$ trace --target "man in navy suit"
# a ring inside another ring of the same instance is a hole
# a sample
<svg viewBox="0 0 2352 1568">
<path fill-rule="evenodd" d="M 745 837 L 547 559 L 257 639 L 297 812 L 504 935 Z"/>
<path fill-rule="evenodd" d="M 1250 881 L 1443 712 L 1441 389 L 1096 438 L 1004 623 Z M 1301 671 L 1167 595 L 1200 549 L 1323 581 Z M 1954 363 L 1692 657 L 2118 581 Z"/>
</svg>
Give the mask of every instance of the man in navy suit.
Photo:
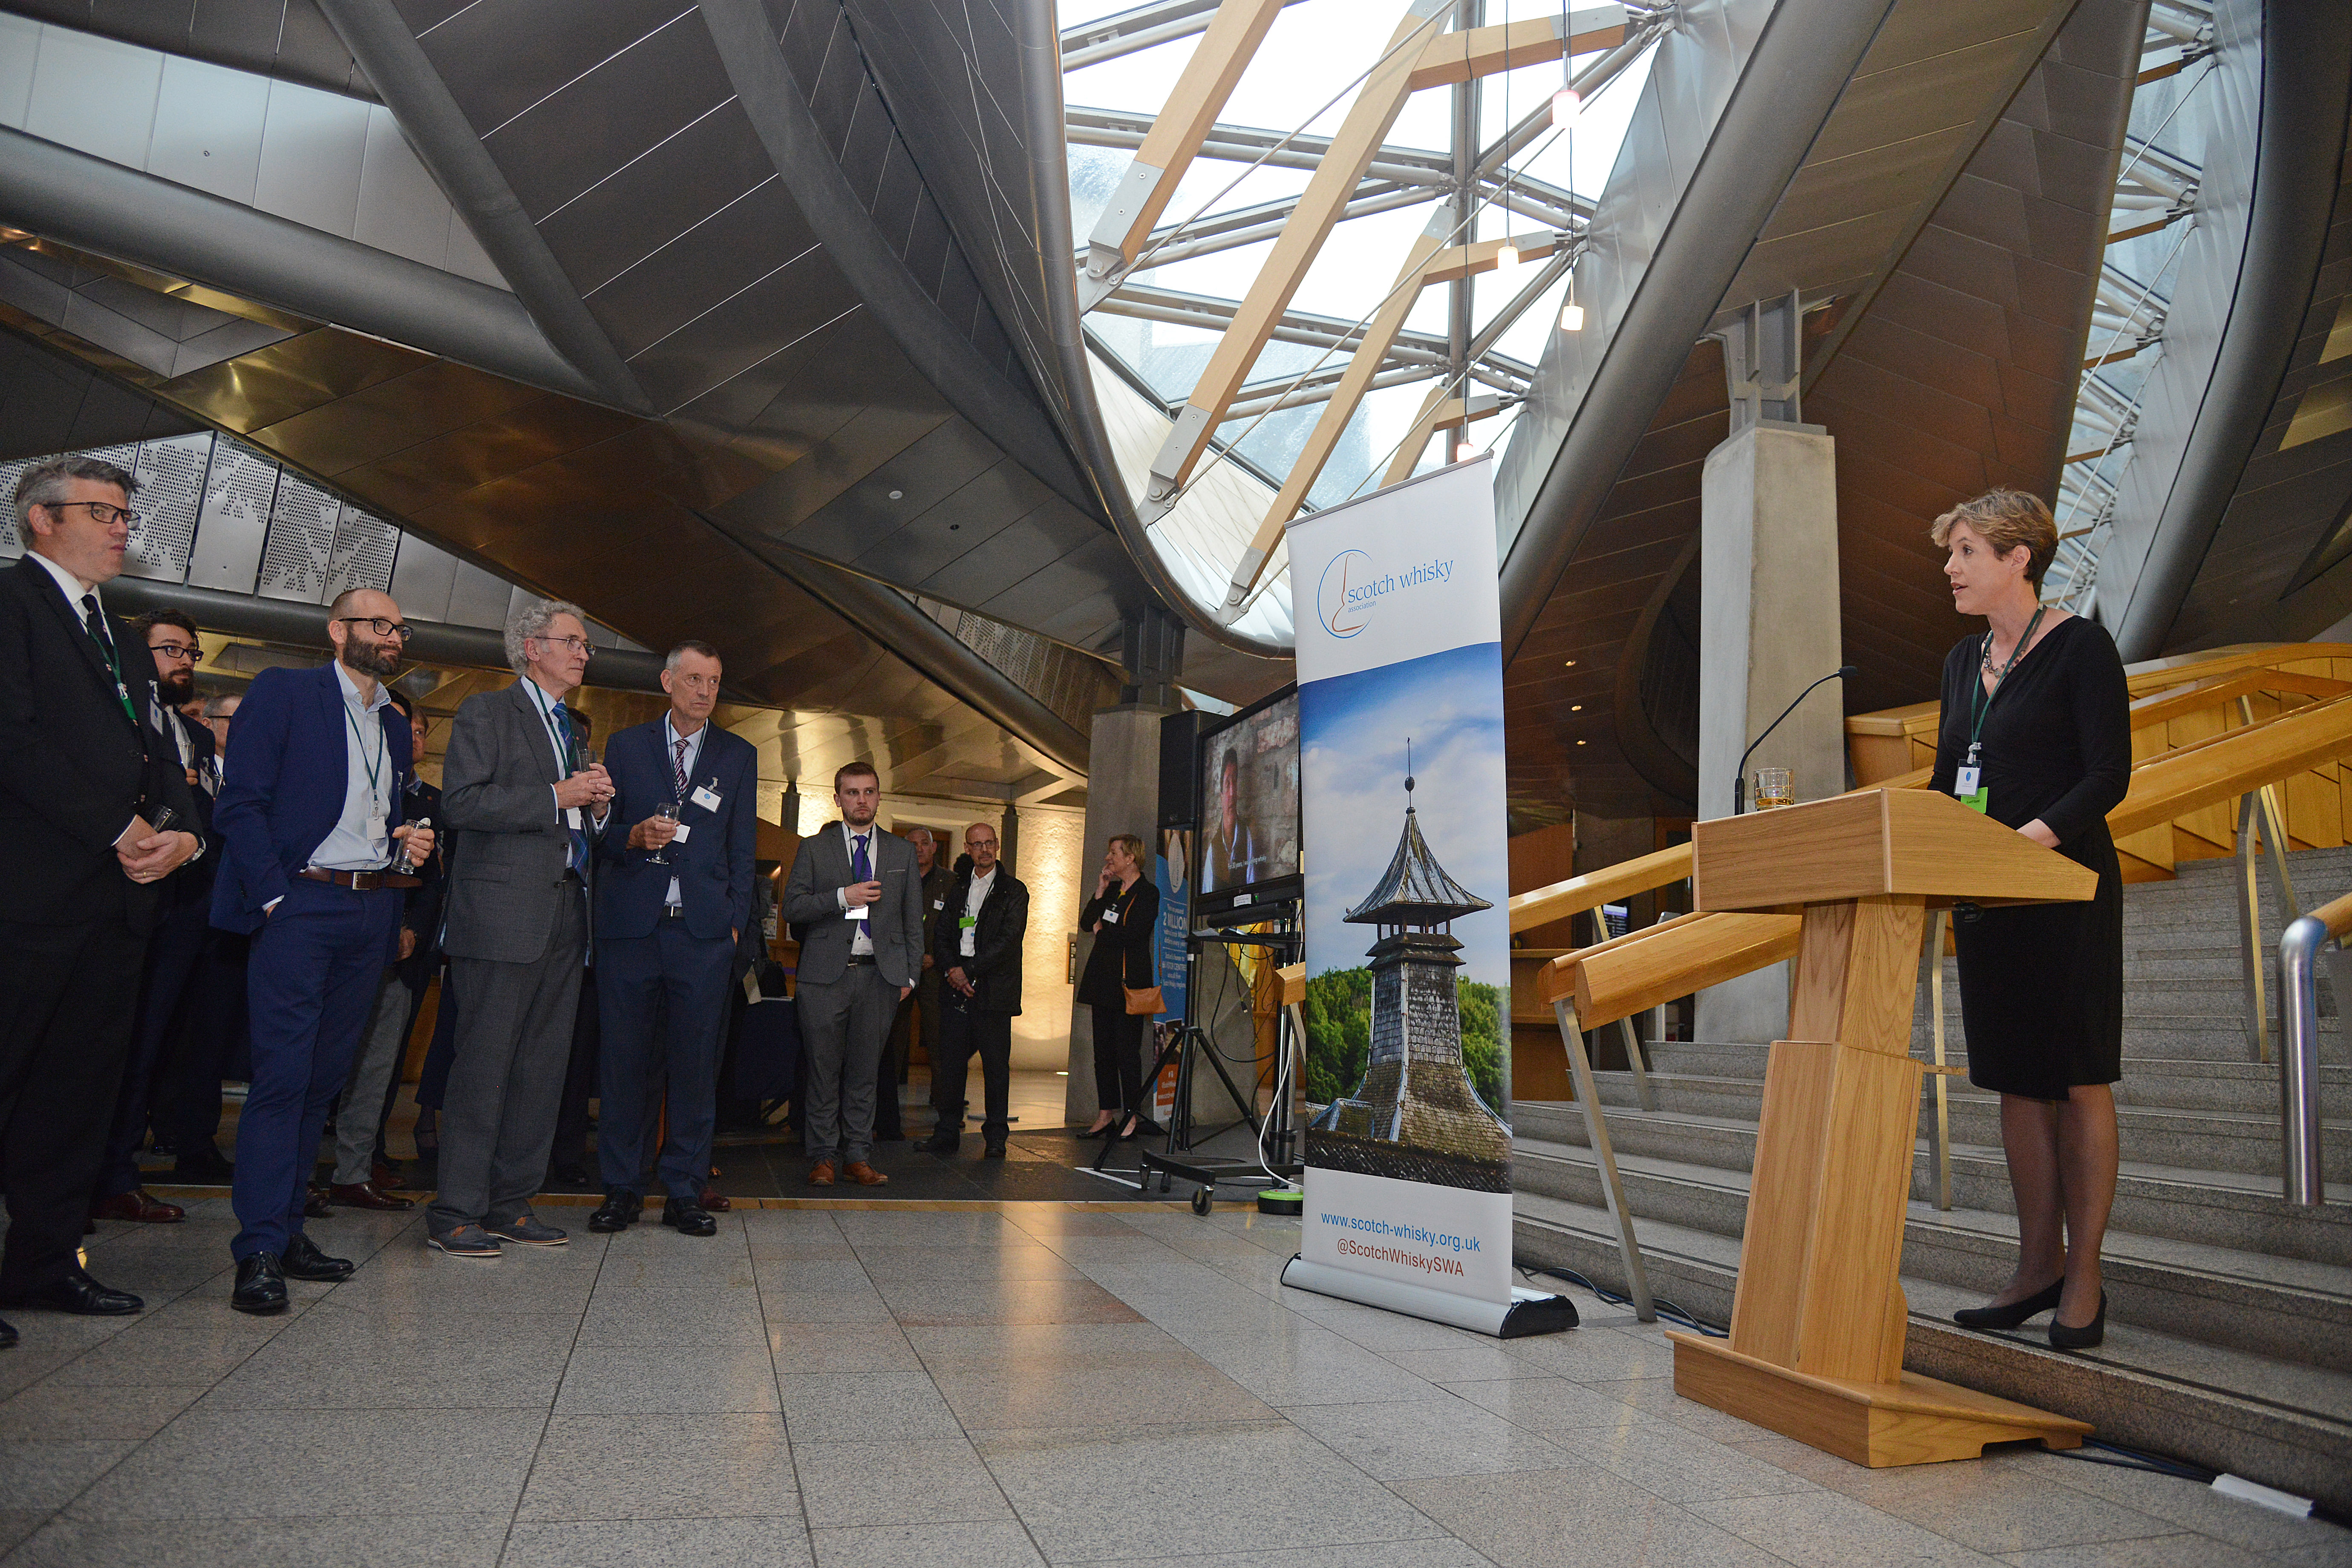
<svg viewBox="0 0 2352 1568">
<path fill-rule="evenodd" d="M 303 1232 L 304 1211 L 328 1103 L 344 1083 L 383 969 L 394 961 L 405 891 L 419 882 L 407 868 L 432 852 L 432 830 L 403 826 L 403 792 L 413 761 L 410 726 L 391 706 L 383 682 L 396 672 L 410 630 L 389 595 L 355 588 L 337 597 L 329 612 L 333 663 L 311 671 L 264 670 L 242 703 L 214 822 L 227 847 L 212 909 L 215 926 L 252 933 L 247 974 L 253 1074 L 238 1129 L 231 1199 L 241 1226 L 230 1247 L 238 1266 L 231 1306 L 256 1314 L 285 1310 L 288 1278 L 332 1281 L 349 1277 L 354 1265 L 325 1254 Z"/>
<path fill-rule="evenodd" d="M 592 1232 L 625 1229 L 642 1211 L 653 1071 L 666 1064 L 668 1133 L 658 1169 L 667 1194 L 662 1222 L 688 1236 L 714 1236 L 717 1224 L 699 1200 L 713 1147 L 719 1034 L 738 940 L 752 920 L 757 757 L 752 745 L 709 722 L 721 688 L 722 663 L 711 644 L 688 640 L 670 650 L 661 679 L 671 707 L 659 721 L 620 731 L 608 742 L 604 761 L 614 788 L 615 821 L 633 824 L 623 843 L 609 835 L 599 850 L 605 865 L 597 883 L 597 984 L 601 1030 L 599 1160 L 606 1197 L 589 1221 Z"/>
</svg>

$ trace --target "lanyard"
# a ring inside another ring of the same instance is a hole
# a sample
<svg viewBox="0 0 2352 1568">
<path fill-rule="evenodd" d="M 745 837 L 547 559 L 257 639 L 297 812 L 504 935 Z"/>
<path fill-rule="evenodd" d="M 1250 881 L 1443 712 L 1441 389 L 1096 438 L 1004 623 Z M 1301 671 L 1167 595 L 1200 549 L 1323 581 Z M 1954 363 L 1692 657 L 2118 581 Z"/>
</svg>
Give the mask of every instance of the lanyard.
<svg viewBox="0 0 2352 1568">
<path fill-rule="evenodd" d="M 569 773 L 580 771 L 568 721 L 560 724 L 555 716 L 554 705 L 547 700 L 536 682 L 526 677 L 524 682 L 530 689 L 535 707 L 540 712 L 551 736 L 560 752 L 563 764 Z"/>
<path fill-rule="evenodd" d="M 342 704 L 343 715 L 359 747 L 369 786 L 371 803 L 379 817 L 386 814 L 380 781 L 380 772 L 387 760 L 388 743 L 383 734 L 380 723 L 375 726 L 378 731 L 377 754 L 373 759 L 369 758 L 365 736 L 352 713 L 350 705 L 347 701 Z"/>
<path fill-rule="evenodd" d="M 1996 678 L 1991 691 L 1985 691 L 1980 679 L 1976 680 L 1972 702 L 1972 728 L 1967 761 L 1969 765 L 1976 765 L 1980 744 L 1981 731 L 1992 700 L 2033 639 L 2034 633 L 2046 612 L 2046 606 L 2039 607 Z M 1988 656 L 1992 634 L 1989 629 L 1983 651 Z"/>
</svg>

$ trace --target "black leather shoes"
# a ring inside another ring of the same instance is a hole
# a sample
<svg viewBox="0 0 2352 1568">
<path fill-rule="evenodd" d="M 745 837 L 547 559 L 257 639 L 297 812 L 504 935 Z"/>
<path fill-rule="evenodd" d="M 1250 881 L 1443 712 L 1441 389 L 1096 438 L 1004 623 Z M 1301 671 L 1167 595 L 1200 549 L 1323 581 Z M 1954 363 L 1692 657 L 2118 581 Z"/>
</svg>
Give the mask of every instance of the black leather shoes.
<svg viewBox="0 0 2352 1568">
<path fill-rule="evenodd" d="M 307 1281 L 339 1282 L 351 1277 L 355 1271 L 356 1265 L 352 1260 L 328 1256 L 305 1234 L 298 1234 L 290 1238 L 279 1262 L 280 1270 L 285 1277 Z"/>
<path fill-rule="evenodd" d="M 672 1196 L 666 1201 L 661 1222 L 687 1236 L 711 1237 L 717 1233 L 716 1219 L 696 1201 Z"/>
<path fill-rule="evenodd" d="M 983 1151 L 983 1159 L 1001 1160 L 1007 1158 L 1006 1143 L 1000 1142 L 991 1142 L 986 1144 Z"/>
<path fill-rule="evenodd" d="M 609 1234 L 625 1230 L 635 1222 L 642 1211 L 643 1200 L 641 1195 L 624 1188 L 607 1187 L 604 1203 L 589 1216 L 588 1228 L 592 1233 Z"/>
<path fill-rule="evenodd" d="M 952 1129 L 944 1129 L 936 1132 L 918 1146 L 921 1151 L 935 1153 L 950 1154 L 956 1152 L 960 1145 L 960 1135 Z"/>
<path fill-rule="evenodd" d="M 78 1268 L 65 1277 L 46 1285 L 0 1300 L 0 1304 L 12 1308 L 32 1308 L 78 1315 L 119 1316 L 136 1314 L 144 1309 L 142 1297 L 106 1287 Z"/>
<path fill-rule="evenodd" d="M 19 1336 L 17 1331 L 5 1321 L 0 1321 L 0 1349 L 13 1348 L 18 1342 Z"/>
<path fill-rule="evenodd" d="M 2106 1296 L 2102 1289 L 2096 1315 L 2089 1323 L 2078 1326 L 2064 1325 L 2053 1317 L 2048 1330 L 2048 1341 L 2053 1349 L 2071 1351 L 2095 1348 L 2102 1344 L 2107 1305 Z"/>
<path fill-rule="evenodd" d="M 2041 1312 L 2054 1310 L 2059 1304 L 2064 1283 L 2063 1277 L 2043 1289 L 2012 1303 L 1959 1310 L 1953 1314 L 1953 1320 L 1961 1326 L 1980 1331 L 2013 1330 Z"/>
<path fill-rule="evenodd" d="M 284 1275 L 278 1255 L 265 1251 L 254 1253 L 237 1262 L 236 1284 L 230 1300 L 233 1309 L 248 1314 L 264 1315 L 284 1311 L 289 1302 Z"/>
</svg>

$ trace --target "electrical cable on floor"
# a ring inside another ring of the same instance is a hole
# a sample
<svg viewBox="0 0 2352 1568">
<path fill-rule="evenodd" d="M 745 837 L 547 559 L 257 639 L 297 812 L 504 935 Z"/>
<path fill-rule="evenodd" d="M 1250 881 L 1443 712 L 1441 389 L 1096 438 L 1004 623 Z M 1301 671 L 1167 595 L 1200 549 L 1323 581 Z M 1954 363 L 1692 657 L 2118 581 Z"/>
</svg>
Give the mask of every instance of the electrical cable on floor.
<svg viewBox="0 0 2352 1568">
<path fill-rule="evenodd" d="M 1630 1307 L 1633 1303 L 1628 1297 L 1608 1290 L 1577 1271 L 1541 1265 L 1516 1265 L 1520 1273 L 1530 1277 L 1546 1276 L 1565 1279 L 1582 1287 L 1608 1304 Z M 1728 1330 L 1706 1321 L 1664 1298 L 1653 1296 L 1653 1307 L 1658 1314 L 1706 1337 L 1728 1339 Z"/>
</svg>

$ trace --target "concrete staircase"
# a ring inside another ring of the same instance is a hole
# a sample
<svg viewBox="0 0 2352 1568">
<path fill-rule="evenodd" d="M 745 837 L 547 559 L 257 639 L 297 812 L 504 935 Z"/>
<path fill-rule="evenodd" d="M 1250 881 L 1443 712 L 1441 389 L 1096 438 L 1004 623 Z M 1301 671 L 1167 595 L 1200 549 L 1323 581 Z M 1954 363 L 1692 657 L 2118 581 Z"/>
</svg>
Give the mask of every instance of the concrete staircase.
<svg viewBox="0 0 2352 1568">
<path fill-rule="evenodd" d="M 2082 1356 L 2050 1351 L 2041 1318 L 2013 1334 L 1975 1334 L 1950 1322 L 1951 1310 L 1979 1302 L 2015 1267 L 2015 1214 L 2000 1145 L 1997 1098 L 1951 1079 L 1952 1209 L 1934 1208 L 1933 1090 L 1924 1093 L 1904 1258 L 1912 1369 L 2092 1421 L 2107 1440 L 2166 1453 L 2352 1509 L 2352 1055 L 2323 981 L 2321 1028 L 2329 1204 L 2310 1211 L 2280 1201 L 2279 1068 L 2247 1061 L 2231 860 L 2188 863 L 2177 880 L 2126 889 L 2124 1081 L 2116 1088 L 2123 1166 L 2105 1258 L 2110 1306 L 2105 1345 Z M 1667 1044 L 1649 1048 L 1657 1110 L 1641 1110 L 1629 1074 L 1599 1073 L 1600 1092 L 1654 1292 L 1718 1325 L 1729 1320 L 1768 1047 L 1756 1044 Z M 1521 1261 L 1566 1266 L 1619 1290 L 1624 1277 L 1580 1109 L 1572 1103 L 1517 1102 L 1514 1108 L 1517 1246 Z M 2306 909 L 2352 888 L 2352 848 L 2295 852 L 2288 863 Z M 1956 963 L 1946 961 L 1947 1059 L 1966 1066 Z M 2276 1050 L 2276 909 L 2265 927 Z M 1913 1049 L 1930 1054 L 1924 986 Z"/>
</svg>

